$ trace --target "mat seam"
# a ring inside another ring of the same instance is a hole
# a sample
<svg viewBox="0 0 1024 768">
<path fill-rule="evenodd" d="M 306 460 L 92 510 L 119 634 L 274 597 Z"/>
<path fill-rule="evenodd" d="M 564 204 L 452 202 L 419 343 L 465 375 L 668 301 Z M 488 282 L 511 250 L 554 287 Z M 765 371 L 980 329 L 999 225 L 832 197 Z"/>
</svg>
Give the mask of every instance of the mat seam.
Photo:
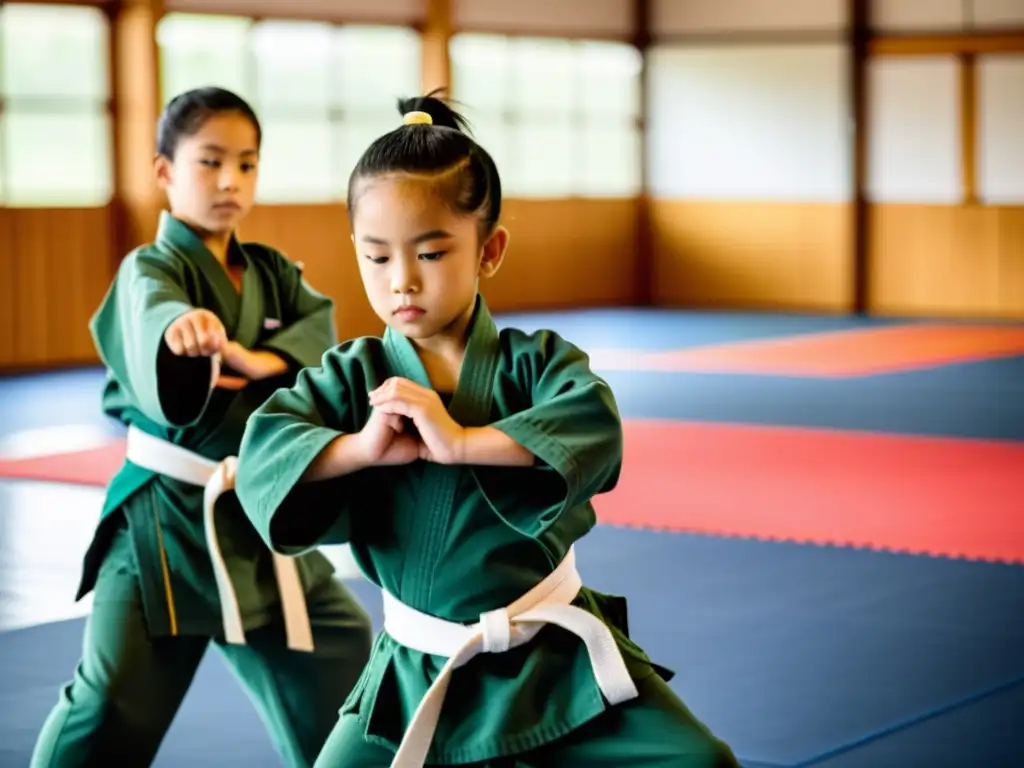
<svg viewBox="0 0 1024 768">
<path fill-rule="evenodd" d="M 854 740 L 829 749 L 793 764 L 788 768 L 809 768 L 823 761 L 851 751 L 872 742 L 876 741 L 971 704 L 1015 687 L 1024 683 L 1024 674 L 1017 677 L 972 693 L 954 700 L 944 705 L 931 709 L 889 726 L 868 733 Z"/>
</svg>

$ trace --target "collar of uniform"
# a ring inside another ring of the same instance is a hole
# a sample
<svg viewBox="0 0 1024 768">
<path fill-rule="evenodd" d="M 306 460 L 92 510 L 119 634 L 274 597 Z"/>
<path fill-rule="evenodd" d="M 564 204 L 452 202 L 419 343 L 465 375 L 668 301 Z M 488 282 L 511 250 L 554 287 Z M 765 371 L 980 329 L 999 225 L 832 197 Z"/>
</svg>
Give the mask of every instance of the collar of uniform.
<svg viewBox="0 0 1024 768">
<path fill-rule="evenodd" d="M 497 367 L 499 341 L 497 329 L 483 296 L 478 293 L 473 316 L 470 323 L 469 334 L 465 354 L 456 389 L 449 408 L 450 415 L 462 426 L 484 426 L 490 423 L 490 414 L 494 375 Z M 427 374 L 412 343 L 408 338 L 388 327 L 385 331 L 384 342 L 391 365 L 396 374 L 426 387 L 431 387 Z"/>
<path fill-rule="evenodd" d="M 186 255 L 198 263 L 204 268 L 216 267 L 220 272 L 224 271 L 216 258 L 199 237 L 189 226 L 166 210 L 161 210 L 156 237 L 157 244 Z M 232 235 L 228 251 L 229 262 L 247 265 L 248 261 L 247 256 L 236 237 Z"/>
<path fill-rule="evenodd" d="M 194 263 L 210 282 L 217 296 L 221 310 L 220 314 L 230 337 L 249 349 L 257 342 L 262 321 L 262 299 L 256 272 L 249 268 L 249 257 L 233 233 L 229 246 L 229 262 L 244 265 L 241 296 L 232 283 L 227 272 L 197 234 L 186 224 L 164 209 L 160 215 L 156 238 L 156 245 Z"/>
</svg>

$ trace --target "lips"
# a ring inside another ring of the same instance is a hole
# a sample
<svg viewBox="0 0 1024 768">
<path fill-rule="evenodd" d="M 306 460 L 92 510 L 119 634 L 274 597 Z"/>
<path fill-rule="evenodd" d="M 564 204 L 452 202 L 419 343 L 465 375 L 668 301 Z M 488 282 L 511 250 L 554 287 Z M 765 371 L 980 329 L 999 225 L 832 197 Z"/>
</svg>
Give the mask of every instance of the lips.
<svg viewBox="0 0 1024 768">
<path fill-rule="evenodd" d="M 415 319 L 423 315 L 426 311 L 421 308 L 413 306 L 404 306 L 395 310 L 394 314 L 401 318 L 406 320 Z"/>
<path fill-rule="evenodd" d="M 216 210 L 229 211 L 236 211 L 241 210 L 241 206 L 235 202 L 227 201 L 229 202 L 224 202 L 215 204 L 214 207 Z"/>
</svg>

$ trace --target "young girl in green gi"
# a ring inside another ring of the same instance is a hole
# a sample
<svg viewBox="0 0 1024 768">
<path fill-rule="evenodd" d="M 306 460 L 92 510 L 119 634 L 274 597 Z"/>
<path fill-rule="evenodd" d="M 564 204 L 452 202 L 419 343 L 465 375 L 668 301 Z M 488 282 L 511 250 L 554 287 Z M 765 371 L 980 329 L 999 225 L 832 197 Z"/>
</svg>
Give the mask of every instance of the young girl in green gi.
<svg viewBox="0 0 1024 768">
<path fill-rule="evenodd" d="M 553 332 L 498 331 L 478 290 L 479 280 L 498 273 L 510 236 L 500 224 L 500 177 L 490 156 L 463 131 L 463 120 L 432 96 L 400 103 L 406 124 L 372 143 L 351 175 L 348 204 L 359 268 L 370 303 L 387 326 L 384 337 L 355 339 L 328 351 L 319 367 L 302 371 L 294 387 L 278 391 L 250 417 L 240 452 L 238 498 L 264 540 L 277 552 L 297 554 L 324 542 L 347 542 L 368 578 L 382 588 L 386 621 L 367 666 L 316 764 L 318 768 L 419 768 L 425 764 L 570 768 L 735 766 L 731 751 L 698 722 L 665 683 L 671 674 L 654 665 L 625 632 L 624 600 L 581 586 L 572 547 L 596 523 L 591 498 L 616 486 L 622 459 L 622 427 L 612 391 L 589 367 L 587 355 Z"/>
<path fill-rule="evenodd" d="M 102 400 L 105 412 L 129 426 L 126 462 L 108 487 L 100 523 L 86 556 L 79 598 L 93 590 L 95 599 L 86 627 L 81 661 L 40 733 L 32 760 L 33 767 L 147 765 L 152 761 L 211 640 L 240 677 L 287 766 L 312 766 L 368 656 L 372 639 L 368 616 L 334 575 L 330 561 L 315 551 L 294 560 L 270 554 L 232 496 L 216 497 L 231 488 L 236 454 L 247 417 L 277 388 L 291 384 L 297 372 L 336 344 L 332 302 L 306 285 L 298 268 L 271 247 L 237 241 L 234 228 L 254 204 L 261 136 L 260 125 L 250 106 L 231 92 L 208 87 L 181 94 L 169 103 L 158 124 L 156 176 L 171 206 L 161 217 L 155 241 L 128 254 L 90 326 L 108 377 Z"/>
</svg>

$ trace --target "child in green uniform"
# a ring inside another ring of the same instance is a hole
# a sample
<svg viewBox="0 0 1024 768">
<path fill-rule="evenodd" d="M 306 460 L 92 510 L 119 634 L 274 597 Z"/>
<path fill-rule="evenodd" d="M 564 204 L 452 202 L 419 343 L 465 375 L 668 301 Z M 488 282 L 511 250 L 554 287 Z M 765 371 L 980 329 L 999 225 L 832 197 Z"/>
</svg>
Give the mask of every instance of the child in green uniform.
<svg viewBox="0 0 1024 768">
<path fill-rule="evenodd" d="M 624 600 L 583 587 L 574 563 L 573 544 L 596 524 L 591 498 L 616 486 L 622 459 L 623 431 L 613 394 L 579 349 L 551 331 L 497 330 L 477 284 L 499 271 L 510 235 L 499 223 L 502 185 L 491 157 L 463 131 L 462 119 L 430 95 L 399 104 L 407 123 L 370 145 L 349 180 L 349 208 L 358 263 L 370 303 L 388 327 L 383 338 L 361 338 L 339 345 L 255 411 L 243 436 L 237 491 L 244 509 L 270 548 L 293 555 L 325 542 L 347 542 L 367 577 L 382 588 L 386 626 L 316 765 L 320 768 L 418 768 L 424 764 L 569 768 L 735 766 L 731 750 L 699 723 L 665 683 L 671 674 L 656 665 L 626 636 Z"/>
<path fill-rule="evenodd" d="M 269 553 L 233 495 L 217 496 L 231 488 L 236 455 L 247 417 L 277 388 L 291 384 L 302 367 L 316 363 L 336 342 L 332 302 L 306 285 L 297 267 L 269 246 L 238 242 L 234 229 L 253 205 L 261 135 L 258 120 L 246 102 L 230 92 L 209 88 L 183 93 L 169 103 L 158 127 L 157 179 L 169 198 L 170 212 L 162 214 L 155 241 L 128 254 L 90 326 L 107 373 L 103 410 L 129 426 L 126 462 L 109 485 L 97 532 L 86 555 L 79 597 L 94 591 L 93 609 L 86 625 L 81 662 L 41 730 L 31 764 L 37 768 L 150 764 L 212 639 L 243 682 L 282 757 L 289 766 L 312 766 L 368 657 L 372 638 L 368 615 L 333 574 L 331 563 L 318 551 L 293 559 Z"/>
</svg>

